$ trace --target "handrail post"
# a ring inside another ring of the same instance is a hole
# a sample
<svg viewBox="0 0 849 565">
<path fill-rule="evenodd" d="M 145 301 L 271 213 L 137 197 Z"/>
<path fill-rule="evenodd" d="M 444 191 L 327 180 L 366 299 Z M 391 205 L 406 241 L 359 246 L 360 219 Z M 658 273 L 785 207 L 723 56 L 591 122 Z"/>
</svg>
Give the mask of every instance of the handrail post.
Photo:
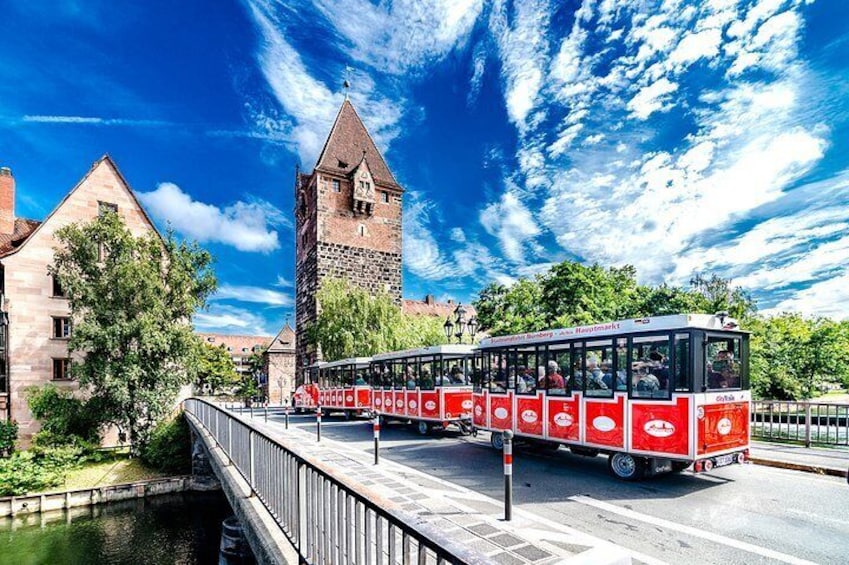
<svg viewBox="0 0 849 565">
<path fill-rule="evenodd" d="M 811 443 L 811 417 L 812 413 L 811 408 L 811 403 L 808 401 L 805 406 L 805 446 L 810 449 Z"/>
<path fill-rule="evenodd" d="M 250 496 L 254 496 L 255 475 L 254 452 L 254 434 L 252 429 L 249 429 L 249 440 L 248 444 L 249 454 L 249 460 Z"/>
<path fill-rule="evenodd" d="M 380 431 L 380 415 L 378 411 L 375 411 L 373 427 L 374 439 L 374 465 L 379 465 L 379 453 Z"/>
<path fill-rule="evenodd" d="M 505 521 L 511 521 L 512 517 L 512 446 L 513 432 L 510 430 L 506 430 L 502 433 L 503 441 L 504 473 L 504 495 L 505 499 L 504 514 Z"/>
<path fill-rule="evenodd" d="M 316 441 L 319 442 L 321 441 L 321 426 L 322 412 L 321 405 L 319 404 L 316 411 Z"/>
</svg>

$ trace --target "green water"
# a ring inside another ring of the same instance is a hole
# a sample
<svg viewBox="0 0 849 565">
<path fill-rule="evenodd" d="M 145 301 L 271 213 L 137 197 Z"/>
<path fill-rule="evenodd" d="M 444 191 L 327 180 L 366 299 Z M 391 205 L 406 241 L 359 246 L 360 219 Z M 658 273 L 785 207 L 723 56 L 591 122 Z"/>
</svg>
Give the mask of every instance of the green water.
<svg viewBox="0 0 849 565">
<path fill-rule="evenodd" d="M 29 515 L 12 519 L 0 519 L 0 564 L 28 565 L 33 564 L 217 564 L 222 520 L 232 513 L 222 493 L 186 493 L 127 501 L 71 510 L 70 515 L 63 511 L 53 513 Z"/>
</svg>

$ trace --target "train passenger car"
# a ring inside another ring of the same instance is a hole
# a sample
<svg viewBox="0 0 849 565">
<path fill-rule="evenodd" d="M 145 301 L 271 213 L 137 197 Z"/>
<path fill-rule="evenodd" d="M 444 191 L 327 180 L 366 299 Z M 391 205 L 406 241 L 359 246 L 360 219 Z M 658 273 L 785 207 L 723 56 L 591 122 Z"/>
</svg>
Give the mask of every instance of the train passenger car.
<svg viewBox="0 0 849 565">
<path fill-rule="evenodd" d="M 723 313 L 712 315 L 677 315 L 628 320 L 484 339 L 479 345 L 480 371 L 475 374 L 473 426 L 491 431 L 492 446 L 501 449 L 503 430 L 512 430 L 518 439 L 555 449 L 564 444 L 577 454 L 593 456 L 606 452 L 610 471 L 620 479 L 631 480 L 667 471 L 680 471 L 693 464 L 694 472 L 705 471 L 728 464 L 744 462 L 748 458 L 750 406 L 748 334 L 740 330 L 736 322 Z"/>
<path fill-rule="evenodd" d="M 454 424 L 464 432 L 470 431 L 472 400 L 471 375 L 474 369 L 474 346 L 456 344 L 435 346 L 375 355 L 372 359 L 370 372 L 374 389 L 373 409 L 385 420 L 414 421 L 419 432 L 424 435 L 436 429 L 444 429 Z"/>
<path fill-rule="evenodd" d="M 320 368 L 324 363 L 318 362 L 304 369 L 304 375 L 302 384 L 298 386 L 294 392 L 291 405 L 293 406 L 296 413 L 302 413 L 315 410 L 318 404 L 319 397 L 318 378 Z"/>
<path fill-rule="evenodd" d="M 370 413 L 372 396 L 369 374 L 369 367 L 370 357 L 356 357 L 323 363 L 319 369 L 318 382 L 318 403 L 324 414 L 335 411 L 342 411 L 347 419 Z"/>
</svg>

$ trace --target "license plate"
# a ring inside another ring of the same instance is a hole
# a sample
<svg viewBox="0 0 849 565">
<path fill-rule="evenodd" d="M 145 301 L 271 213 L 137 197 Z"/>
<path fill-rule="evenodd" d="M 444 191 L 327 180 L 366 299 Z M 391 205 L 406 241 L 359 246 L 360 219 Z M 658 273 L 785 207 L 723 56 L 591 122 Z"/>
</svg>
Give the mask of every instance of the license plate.
<svg viewBox="0 0 849 565">
<path fill-rule="evenodd" d="M 726 455 L 718 456 L 715 463 L 714 467 L 719 467 L 729 465 L 735 462 L 736 458 L 733 454 L 728 454 Z"/>
</svg>

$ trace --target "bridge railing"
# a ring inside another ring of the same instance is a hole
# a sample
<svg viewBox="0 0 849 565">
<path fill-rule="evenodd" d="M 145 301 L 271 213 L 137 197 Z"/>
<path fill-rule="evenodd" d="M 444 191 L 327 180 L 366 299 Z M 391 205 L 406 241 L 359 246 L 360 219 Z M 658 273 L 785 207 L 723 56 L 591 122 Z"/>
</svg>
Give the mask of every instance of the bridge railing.
<svg viewBox="0 0 849 565">
<path fill-rule="evenodd" d="M 490 563 L 486 557 L 460 546 L 431 526 L 416 522 L 413 516 L 381 505 L 381 501 L 372 499 L 360 489 L 318 462 L 308 460 L 225 409 L 201 399 L 192 398 L 184 401 L 184 409 L 198 420 L 226 455 L 298 551 L 302 560 L 312 564 L 389 564 L 440 565 L 450 563 Z"/>
<path fill-rule="evenodd" d="M 849 404 L 826 403 L 807 401 L 785 401 L 764 400 L 752 402 L 752 416 L 751 435 L 755 439 L 802 441 L 807 447 L 813 444 L 849 446 Z"/>
</svg>

